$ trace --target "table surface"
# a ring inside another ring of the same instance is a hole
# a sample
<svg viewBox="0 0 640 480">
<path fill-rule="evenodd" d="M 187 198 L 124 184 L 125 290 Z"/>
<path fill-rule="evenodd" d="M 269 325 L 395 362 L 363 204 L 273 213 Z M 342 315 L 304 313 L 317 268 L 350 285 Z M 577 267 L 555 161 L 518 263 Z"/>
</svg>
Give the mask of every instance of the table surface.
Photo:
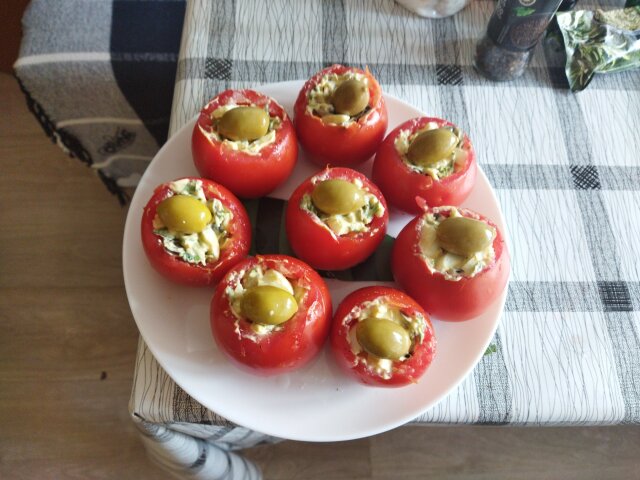
<svg viewBox="0 0 640 480">
<path fill-rule="evenodd" d="M 446 118 L 459 125 L 473 141 L 479 160 L 500 200 L 511 237 L 512 274 L 505 311 L 491 348 L 467 379 L 441 403 L 414 421 L 421 423 L 461 423 L 551 425 L 640 423 L 640 242 L 640 229 L 635 212 L 640 209 L 640 168 L 637 156 L 640 151 L 640 73 L 636 71 L 596 77 L 585 91 L 572 95 L 567 89 L 563 69 L 550 45 L 538 48 L 524 77 L 508 83 L 491 83 L 476 74 L 471 65 L 476 42 L 483 34 L 494 2 L 476 0 L 454 17 L 436 21 L 420 18 L 389 0 L 301 2 L 246 0 L 218 3 L 192 0 L 187 6 L 170 129 L 173 133 L 218 92 L 228 88 L 256 87 L 265 83 L 305 78 L 332 62 L 369 67 L 385 91 L 414 105 L 430 115 Z M 165 374 L 141 339 L 130 407 L 131 413 L 150 422 L 181 424 L 183 431 L 197 436 L 203 424 L 224 426 L 226 433 L 237 431 L 226 420 L 196 403 Z"/>
</svg>

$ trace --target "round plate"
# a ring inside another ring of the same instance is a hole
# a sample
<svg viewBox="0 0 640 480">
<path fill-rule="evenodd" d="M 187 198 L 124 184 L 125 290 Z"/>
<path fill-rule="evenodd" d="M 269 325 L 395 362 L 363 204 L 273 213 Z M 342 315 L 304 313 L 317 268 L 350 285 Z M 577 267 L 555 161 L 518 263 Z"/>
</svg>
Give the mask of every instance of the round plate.
<svg viewBox="0 0 640 480">
<path fill-rule="evenodd" d="M 389 430 L 412 420 L 440 401 L 462 381 L 482 357 L 495 331 L 503 309 L 506 292 L 481 316 L 468 322 L 452 323 L 433 320 L 438 346 L 434 361 L 418 384 L 394 389 L 364 386 L 342 372 L 333 360 L 328 342 L 319 356 L 303 369 L 287 374 L 265 378 L 246 373 L 233 366 L 215 346 L 209 324 L 209 305 L 214 289 L 181 287 L 161 278 L 148 264 L 140 239 L 140 225 L 143 208 L 157 185 L 184 176 L 197 175 L 192 159 L 190 142 L 195 117 L 176 133 L 160 150 L 147 169 L 133 197 L 126 222 L 123 246 L 123 266 L 126 291 L 133 315 L 144 340 L 159 363 L 181 388 L 206 407 L 241 426 L 282 438 L 309 441 L 336 441 L 360 438 Z M 464 205 L 492 219 L 506 236 L 506 229 L 497 199 L 484 174 L 480 170 L 475 187 Z M 287 200 L 298 184 L 318 170 L 301 150 L 296 168 L 286 184 L 278 188 L 271 196 Z M 290 114 L 302 81 L 263 85 L 259 90 L 277 100 Z M 385 95 L 389 116 L 389 131 L 405 120 L 425 114 L 392 96 Z M 371 283 L 328 281 L 335 308 L 348 293 Z M 412 217 L 391 209 L 389 234 L 395 236 Z M 359 169 L 369 175 L 372 161 L 368 161 Z"/>
</svg>

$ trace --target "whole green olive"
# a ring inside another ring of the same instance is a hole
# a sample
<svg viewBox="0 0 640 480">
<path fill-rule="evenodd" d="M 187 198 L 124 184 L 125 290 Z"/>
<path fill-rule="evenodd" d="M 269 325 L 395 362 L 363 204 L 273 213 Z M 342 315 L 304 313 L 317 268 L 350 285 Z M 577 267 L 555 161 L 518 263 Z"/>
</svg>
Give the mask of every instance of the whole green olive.
<svg viewBox="0 0 640 480">
<path fill-rule="evenodd" d="M 170 230 L 185 234 L 200 233 L 211 222 L 212 218 L 211 212 L 204 203 L 193 197 L 185 195 L 174 195 L 159 203 L 157 209 L 157 214 L 164 225 Z"/>
<path fill-rule="evenodd" d="M 330 179 L 321 182 L 316 185 L 311 194 L 311 198 L 314 205 L 323 212 L 331 215 L 340 214 L 348 214 L 362 207 L 365 203 L 365 192 L 352 183 L 348 181 L 340 179 Z"/>
<path fill-rule="evenodd" d="M 398 360 L 408 354 L 411 346 L 411 340 L 408 332 L 399 324 L 391 320 L 380 318 L 370 317 L 358 323 L 356 327 L 356 338 L 361 347 L 369 353 L 377 357 L 394 360 Z"/>
<path fill-rule="evenodd" d="M 269 115 L 265 110 L 257 107 L 241 106 L 227 111 L 220 119 L 217 128 L 219 133 L 226 138 L 236 141 L 242 140 L 247 141 L 253 141 L 263 136 L 267 133 L 269 125 Z"/>
<path fill-rule="evenodd" d="M 334 92 L 332 96 L 331 102 L 335 109 L 336 113 L 354 116 L 362 112 L 369 105 L 369 91 L 366 85 L 362 81 L 352 78 L 341 83 Z"/>
<path fill-rule="evenodd" d="M 278 287 L 266 286 L 258 286 L 247 289 L 241 300 L 241 310 L 244 316 L 251 321 L 257 323 L 271 325 L 279 325 L 287 321 L 293 317 L 299 308 L 293 295 L 286 291 Z"/>
<path fill-rule="evenodd" d="M 420 166 L 427 167 L 451 155 L 458 142 L 458 137 L 448 128 L 437 128 L 422 132 L 415 137 L 409 146 L 407 156 L 411 163 Z"/>
<path fill-rule="evenodd" d="M 467 257 L 488 247 L 494 239 L 494 232 L 493 228 L 481 221 L 465 217 L 449 217 L 441 222 L 438 226 L 436 232 L 437 241 L 442 248 L 447 251 L 455 254 Z"/>
</svg>

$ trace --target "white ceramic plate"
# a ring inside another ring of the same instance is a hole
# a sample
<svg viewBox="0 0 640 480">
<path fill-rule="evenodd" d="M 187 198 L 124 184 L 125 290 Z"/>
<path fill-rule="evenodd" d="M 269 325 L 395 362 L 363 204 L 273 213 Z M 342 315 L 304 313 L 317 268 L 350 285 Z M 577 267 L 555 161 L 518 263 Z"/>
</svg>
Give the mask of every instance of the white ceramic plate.
<svg viewBox="0 0 640 480">
<path fill-rule="evenodd" d="M 234 367 L 216 347 L 209 326 L 209 305 L 213 290 L 209 288 L 190 288 L 175 285 L 160 277 L 149 265 L 141 244 L 139 230 L 143 208 L 157 185 L 180 177 L 197 174 L 192 162 L 190 140 L 195 118 L 175 134 L 161 149 L 148 167 L 133 197 L 125 226 L 123 249 L 123 267 L 126 290 L 133 316 L 144 339 L 156 359 L 177 384 L 203 405 L 235 423 L 257 431 L 283 438 L 308 441 L 340 441 L 368 436 L 392 429 L 414 419 L 441 400 L 463 380 L 481 358 L 493 336 L 503 309 L 506 292 L 481 317 L 462 323 L 433 322 L 438 344 L 436 356 L 431 366 L 418 384 L 396 389 L 363 386 L 344 373 L 335 365 L 329 345 L 309 366 L 292 373 L 264 378 L 245 373 Z M 465 205 L 491 218 L 506 235 L 506 230 L 498 202 L 484 174 L 480 170 L 476 185 Z M 276 99 L 292 115 L 293 105 L 302 81 L 263 85 L 258 90 Z M 302 149 L 294 173 L 272 196 L 286 200 L 299 183 L 319 169 L 304 157 Z M 413 107 L 386 94 L 390 130 L 403 121 L 423 114 Z M 370 282 L 342 282 L 328 281 L 335 308 L 348 293 Z M 389 234 L 395 237 L 411 217 L 392 210 Z M 368 174 L 371 168 L 370 160 L 360 169 Z"/>
</svg>

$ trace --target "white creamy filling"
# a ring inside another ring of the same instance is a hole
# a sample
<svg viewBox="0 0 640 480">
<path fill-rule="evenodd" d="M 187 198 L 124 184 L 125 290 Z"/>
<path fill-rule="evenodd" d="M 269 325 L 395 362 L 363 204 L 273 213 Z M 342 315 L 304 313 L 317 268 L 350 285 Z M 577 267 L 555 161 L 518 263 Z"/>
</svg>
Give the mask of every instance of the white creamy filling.
<svg viewBox="0 0 640 480">
<path fill-rule="evenodd" d="M 409 355 L 397 361 L 402 362 L 409 359 L 416 345 L 424 342 L 424 336 L 427 325 L 426 319 L 419 313 L 413 316 L 409 316 L 402 313 L 399 308 L 386 302 L 384 296 L 354 309 L 344 320 L 345 324 L 350 323 L 353 319 L 357 320 L 349 330 L 348 339 L 351 349 L 355 356 L 354 367 L 360 363 L 365 364 L 368 370 L 385 379 L 392 378 L 394 361 L 389 359 L 380 358 L 365 352 L 357 341 L 356 328 L 358 323 L 368 318 L 377 318 L 390 320 L 402 326 L 410 334 L 412 345 Z"/>
<path fill-rule="evenodd" d="M 330 215 L 320 211 L 314 205 L 310 194 L 304 194 L 300 204 L 301 208 L 309 212 L 319 220 L 317 221 L 337 236 L 342 236 L 354 232 L 361 233 L 369 230 L 369 226 L 375 217 L 379 218 L 384 215 L 385 209 L 376 196 L 364 190 L 363 184 L 358 178 L 351 182 L 357 187 L 365 192 L 365 202 L 363 206 L 356 211 L 345 214 L 336 214 Z M 322 181 L 326 178 L 319 176 L 312 180 L 313 186 Z"/>
<path fill-rule="evenodd" d="M 427 214 L 421 221 L 419 247 L 428 267 L 431 272 L 440 272 L 447 280 L 458 281 L 463 278 L 473 277 L 481 272 L 485 267 L 493 262 L 495 255 L 492 243 L 484 250 L 467 257 L 454 254 L 441 248 L 438 242 L 436 232 L 438 226 L 446 217 L 438 213 L 440 209 L 434 208 L 432 213 Z M 450 217 L 458 217 L 462 216 L 455 207 L 446 207 L 443 211 L 450 211 Z"/>
<path fill-rule="evenodd" d="M 207 200 L 200 180 L 183 179 L 170 183 L 170 189 L 176 194 L 191 196 L 207 206 L 212 215 L 212 221 L 200 233 L 186 234 L 173 231 L 164 225 L 157 214 L 153 220 L 154 233 L 162 238 L 164 248 L 189 263 L 205 265 L 209 262 L 214 262 L 218 260 L 220 255 L 220 250 L 227 238 L 227 228 L 234 215 L 217 199 Z"/>
<path fill-rule="evenodd" d="M 396 138 L 394 145 L 404 164 L 410 169 L 418 173 L 430 176 L 435 180 L 444 178 L 454 173 L 456 166 L 463 166 L 466 160 L 467 153 L 462 147 L 463 141 L 462 134 L 454 130 L 457 134 L 459 139 L 458 144 L 451 156 L 442 159 L 429 167 L 425 167 L 413 164 L 408 158 L 407 155 L 411 142 L 422 132 L 434 129 L 441 128 L 436 122 L 429 122 L 422 128 L 412 133 L 410 129 L 401 130 Z"/>
<path fill-rule="evenodd" d="M 247 289 L 257 286 L 272 286 L 284 290 L 293 295 L 297 302 L 300 303 L 305 292 L 304 288 L 294 285 L 280 272 L 274 269 L 264 269 L 259 264 L 248 271 L 240 272 L 234 287 L 230 285 L 226 288 L 225 293 L 228 297 L 231 309 L 236 318 L 235 325 L 236 334 L 240 335 L 239 320 L 244 318 L 241 307 L 243 297 Z M 264 335 L 274 331 L 282 330 L 285 324 L 274 325 L 251 323 L 251 328 L 255 335 L 249 335 L 246 337 L 256 342 Z"/>
<path fill-rule="evenodd" d="M 235 151 L 240 151 L 252 155 L 257 155 L 265 147 L 275 142 L 277 129 L 281 126 L 282 122 L 279 117 L 270 117 L 270 121 L 268 131 L 265 135 L 255 140 L 251 141 L 240 140 L 236 141 L 224 138 L 217 132 L 215 126 L 220 118 L 228 111 L 241 106 L 256 106 L 254 105 L 247 105 L 227 104 L 218 108 L 212 112 L 211 117 L 213 121 L 214 128 L 207 130 L 199 126 L 201 132 L 206 136 L 224 144 L 229 148 Z"/>
<path fill-rule="evenodd" d="M 331 73 L 323 76 L 320 80 L 308 94 L 308 101 L 306 109 L 307 113 L 321 117 L 331 115 L 335 118 L 332 123 L 346 126 L 354 122 L 367 113 L 367 109 L 359 114 L 352 117 L 348 115 L 336 115 L 335 109 L 331 101 L 333 94 L 340 84 L 347 80 L 354 79 L 363 82 L 368 88 L 368 79 L 366 75 L 356 72 L 350 71 L 342 74 Z"/>
</svg>

